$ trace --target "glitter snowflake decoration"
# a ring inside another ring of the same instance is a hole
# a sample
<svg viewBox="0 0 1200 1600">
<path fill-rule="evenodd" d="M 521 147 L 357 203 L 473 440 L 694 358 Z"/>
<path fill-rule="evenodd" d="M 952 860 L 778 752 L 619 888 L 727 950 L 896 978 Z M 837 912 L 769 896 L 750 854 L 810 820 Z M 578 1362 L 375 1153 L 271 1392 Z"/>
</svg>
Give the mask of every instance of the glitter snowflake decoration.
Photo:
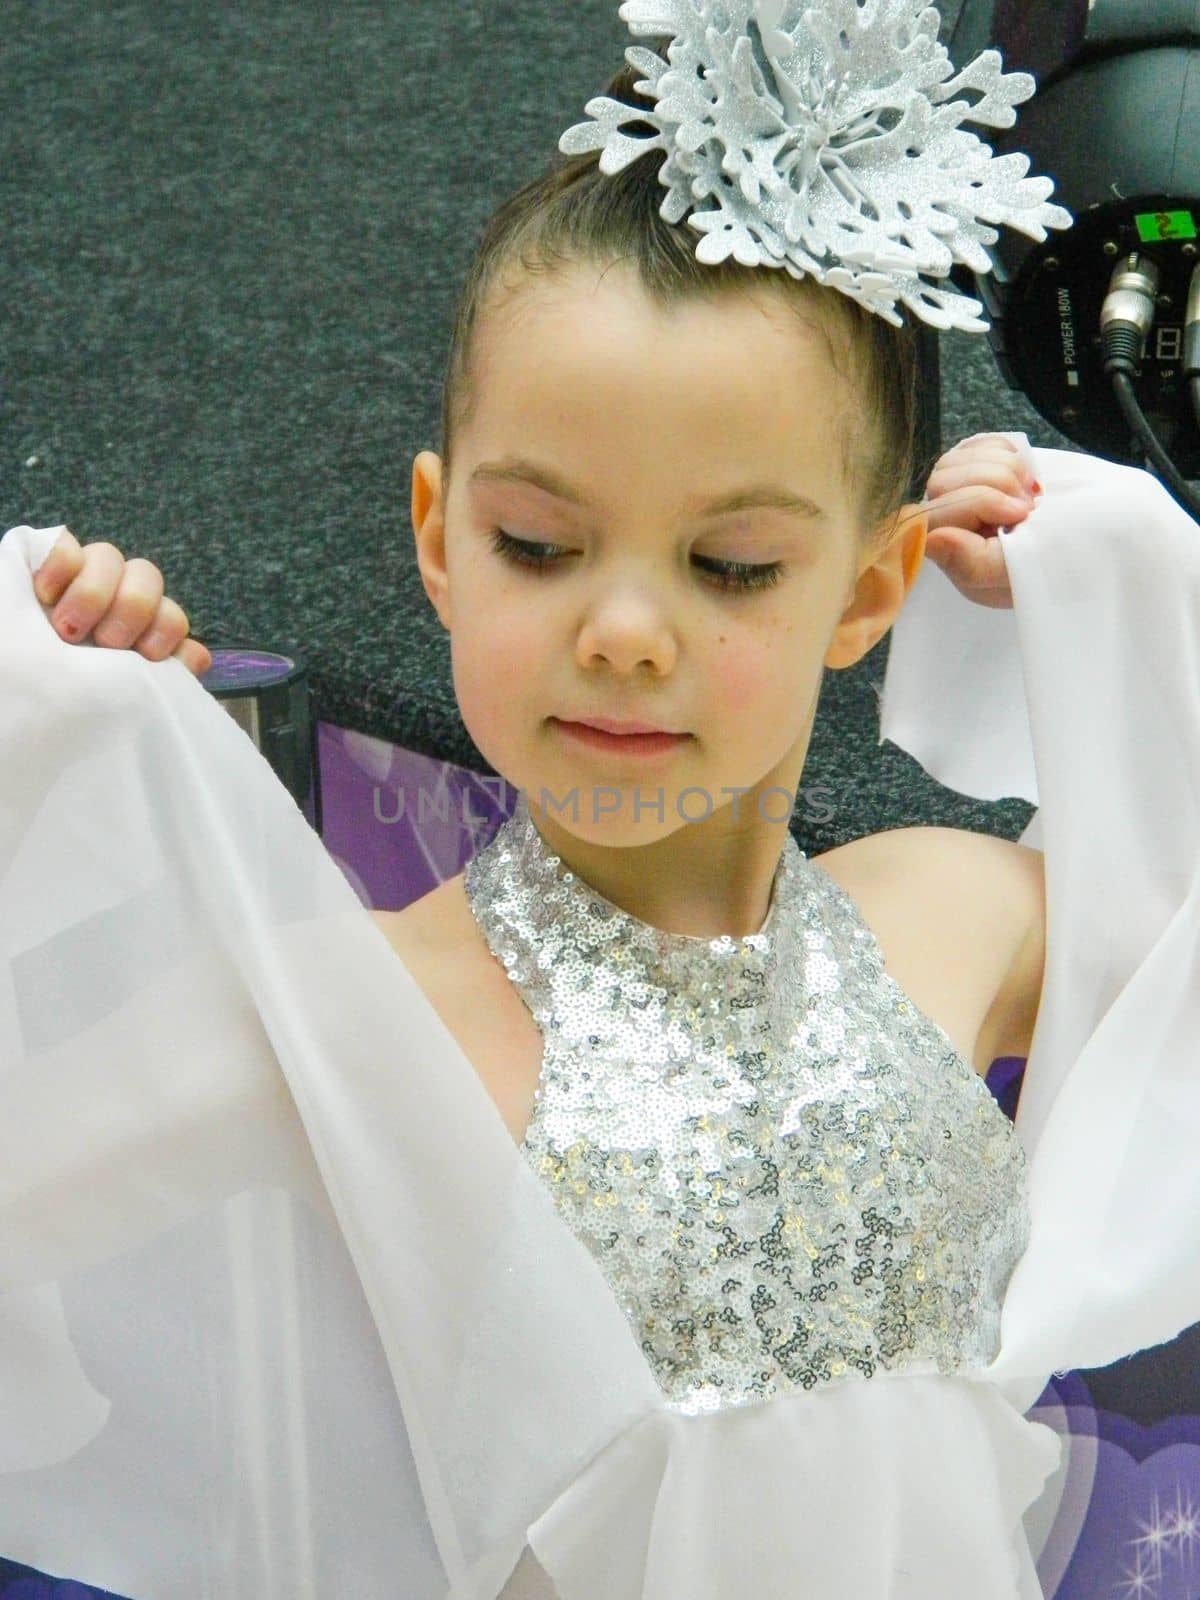
<svg viewBox="0 0 1200 1600">
<path fill-rule="evenodd" d="M 653 111 L 600 96 L 586 103 L 589 120 L 566 129 L 558 145 L 565 155 L 601 149 L 600 170 L 611 176 L 654 147 L 669 153 L 658 174 L 667 192 L 659 213 L 672 224 L 684 218 L 701 236 L 696 257 L 714 265 L 731 255 L 746 266 L 784 267 L 795 278 L 813 276 L 900 327 L 897 300 L 934 327 L 987 332 L 980 302 L 941 285 L 956 260 L 984 275 L 993 269 L 985 247 L 1000 237 L 988 223 L 1004 223 L 1042 242 L 1048 228 L 1069 228 L 1075 219 L 1065 208 L 1046 202 L 1055 184 L 1047 177 L 1026 178 L 1030 158 L 1017 152 L 997 158 L 987 144 L 958 125 L 965 120 L 1005 129 L 1017 121 L 1013 108 L 1036 92 L 1029 73 L 1003 74 L 1000 52 L 987 49 L 958 74 L 938 37 L 939 13 L 921 0 L 827 0 L 818 7 L 790 0 L 627 0 L 618 12 L 635 36 L 671 36 L 666 61 L 650 49 L 628 47 L 626 61 L 646 76 L 635 87 L 656 102 Z M 658 129 L 653 136 L 626 134 L 624 125 L 649 122 Z M 978 90 L 978 103 L 952 97 L 964 90 Z M 698 212 L 691 207 L 711 196 L 716 207 Z"/>
</svg>

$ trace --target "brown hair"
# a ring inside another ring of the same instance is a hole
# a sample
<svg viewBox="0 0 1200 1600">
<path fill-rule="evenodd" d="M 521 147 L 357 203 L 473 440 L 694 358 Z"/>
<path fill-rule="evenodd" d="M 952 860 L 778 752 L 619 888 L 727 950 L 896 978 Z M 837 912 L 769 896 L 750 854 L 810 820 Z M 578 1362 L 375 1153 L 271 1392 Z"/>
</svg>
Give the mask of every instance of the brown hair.
<svg viewBox="0 0 1200 1600">
<path fill-rule="evenodd" d="M 778 280 L 784 304 L 824 338 L 834 368 L 842 375 L 845 400 L 836 423 L 844 480 L 854 494 L 863 550 L 893 537 L 900 509 L 915 478 L 918 359 L 916 331 L 908 321 L 899 329 L 845 295 L 810 278 L 795 279 L 783 268 L 746 267 L 731 257 L 716 265 L 698 261 L 695 252 L 700 235 L 686 223 L 668 224 L 659 213 L 667 191 L 657 177 L 666 152 L 657 147 L 612 176 L 600 172 L 598 150 L 567 158 L 560 153 L 550 167 L 504 202 L 490 218 L 460 294 L 453 327 L 442 400 L 443 487 L 448 496 L 455 437 L 474 412 L 476 336 L 484 311 L 497 312 L 524 286 L 522 274 L 552 274 L 557 267 L 588 262 L 603 266 L 631 258 L 647 295 L 665 309 L 691 298 L 762 292 L 765 284 Z M 651 108 L 655 103 L 633 88 L 642 72 L 626 64 L 605 92 L 623 103 Z M 654 132 L 650 124 L 625 124 L 625 133 Z M 666 60 L 664 40 L 656 52 Z"/>
</svg>

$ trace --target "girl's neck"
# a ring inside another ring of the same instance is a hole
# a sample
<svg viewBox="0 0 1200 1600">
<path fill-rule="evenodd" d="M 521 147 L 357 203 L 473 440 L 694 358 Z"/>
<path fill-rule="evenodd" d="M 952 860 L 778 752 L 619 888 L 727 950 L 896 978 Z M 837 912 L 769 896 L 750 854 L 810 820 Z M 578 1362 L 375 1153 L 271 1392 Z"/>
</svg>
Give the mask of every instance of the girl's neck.
<svg viewBox="0 0 1200 1600">
<path fill-rule="evenodd" d="M 548 848 L 587 885 L 631 916 L 665 932 L 710 939 L 726 934 L 742 938 L 760 931 L 769 914 L 772 885 L 787 836 L 786 822 L 770 823 L 744 809 L 736 825 L 728 808 L 705 821 L 683 825 L 666 837 L 648 845 L 602 846 L 578 838 L 542 807 L 530 804 L 530 818 Z"/>
</svg>

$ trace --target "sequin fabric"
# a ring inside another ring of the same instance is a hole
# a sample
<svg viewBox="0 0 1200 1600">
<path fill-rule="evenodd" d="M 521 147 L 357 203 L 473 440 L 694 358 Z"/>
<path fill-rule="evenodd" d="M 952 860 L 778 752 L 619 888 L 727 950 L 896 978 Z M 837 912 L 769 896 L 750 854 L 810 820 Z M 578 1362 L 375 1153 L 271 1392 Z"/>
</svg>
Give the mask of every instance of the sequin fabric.
<svg viewBox="0 0 1200 1600">
<path fill-rule="evenodd" d="M 987 1364 L 997 1352 L 1002 1295 L 1029 1236 L 1027 1157 L 1012 1126 L 982 1079 L 884 971 L 884 953 L 850 897 L 786 835 L 763 928 L 754 936 L 707 939 L 664 932 L 619 909 L 565 867 L 537 832 L 521 794 L 513 814 L 464 871 L 467 899 L 486 940 L 539 1026 L 545 1043 L 540 1078 L 522 1153 L 602 1269 L 671 1408 L 690 1414 L 764 1400 L 782 1391 L 908 1368 L 946 1373 Z"/>
</svg>

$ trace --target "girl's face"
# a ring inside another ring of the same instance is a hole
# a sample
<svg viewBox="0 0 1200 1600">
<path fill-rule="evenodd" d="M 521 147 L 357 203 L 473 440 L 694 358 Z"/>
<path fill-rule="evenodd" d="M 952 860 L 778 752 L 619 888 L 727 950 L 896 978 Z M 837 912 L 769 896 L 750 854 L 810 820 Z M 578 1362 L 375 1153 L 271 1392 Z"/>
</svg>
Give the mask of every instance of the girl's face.
<svg viewBox="0 0 1200 1600">
<path fill-rule="evenodd" d="M 889 627 L 920 562 L 924 528 L 863 574 L 834 429 L 844 395 L 821 338 L 768 298 L 687 304 L 667 317 L 648 302 L 630 271 L 620 263 L 604 271 L 585 266 L 530 286 L 482 331 L 475 414 L 458 438 L 452 492 L 443 500 L 440 457 L 423 451 L 414 462 L 413 515 L 422 581 L 451 637 L 453 679 L 463 719 L 480 752 L 536 808 L 546 790 L 553 815 L 574 838 L 595 844 L 650 845 L 694 821 L 689 831 L 767 829 L 778 848 L 802 770 L 825 667 L 853 665 Z M 667 753 L 648 758 L 581 745 L 559 726 L 594 718 L 635 721 L 688 736 Z M 722 510 L 717 503 L 759 489 L 793 502 Z"/>
</svg>

